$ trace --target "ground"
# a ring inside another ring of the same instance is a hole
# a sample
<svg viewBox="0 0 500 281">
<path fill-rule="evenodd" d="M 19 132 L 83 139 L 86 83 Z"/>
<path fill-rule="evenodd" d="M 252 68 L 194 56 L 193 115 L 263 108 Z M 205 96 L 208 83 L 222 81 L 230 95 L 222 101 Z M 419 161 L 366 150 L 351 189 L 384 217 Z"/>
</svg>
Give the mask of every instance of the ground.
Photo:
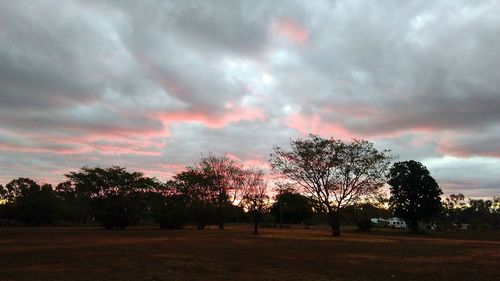
<svg viewBox="0 0 500 281">
<path fill-rule="evenodd" d="M 401 232 L 379 232 L 364 234 L 351 231 L 344 232 L 341 238 L 329 237 L 328 228 L 319 227 L 310 229 L 293 228 L 287 229 L 261 229 L 261 236 L 251 235 L 251 228 L 231 226 L 224 230 L 209 229 L 202 231 L 193 229 L 177 230 L 161 230 L 153 228 L 132 228 L 122 231 L 118 230 L 108 231 L 96 228 L 49 227 L 33 228 L 26 227 L 0 228 L 0 280 L 6 281 L 15 280 L 182 280 L 500 280 L 500 232 L 492 232 L 483 234 L 472 233 L 432 234 L 412 236 Z"/>
</svg>

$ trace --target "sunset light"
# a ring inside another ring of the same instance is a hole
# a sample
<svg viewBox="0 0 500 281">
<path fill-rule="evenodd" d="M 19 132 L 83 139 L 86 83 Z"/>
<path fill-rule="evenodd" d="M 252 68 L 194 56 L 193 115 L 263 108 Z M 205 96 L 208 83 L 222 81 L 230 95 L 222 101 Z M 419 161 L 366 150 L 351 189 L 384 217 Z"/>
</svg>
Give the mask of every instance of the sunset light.
<svg viewBox="0 0 500 281">
<path fill-rule="evenodd" d="M 500 280 L 500 0 L 140 0 L 0 0 L 0 281 L 53 280 L 155 280 L 414 280 Z"/>
</svg>

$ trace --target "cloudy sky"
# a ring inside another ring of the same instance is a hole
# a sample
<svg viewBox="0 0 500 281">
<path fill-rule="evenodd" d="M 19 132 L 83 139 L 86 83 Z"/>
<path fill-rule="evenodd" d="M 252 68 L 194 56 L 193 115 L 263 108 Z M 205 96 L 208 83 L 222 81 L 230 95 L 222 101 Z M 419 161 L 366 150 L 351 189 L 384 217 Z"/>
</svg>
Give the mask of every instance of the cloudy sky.
<svg viewBox="0 0 500 281">
<path fill-rule="evenodd" d="M 52 183 L 62 180 L 64 173 L 85 166 L 121 165 L 165 180 L 186 165 L 191 165 L 205 152 L 227 153 L 249 165 L 265 166 L 273 145 L 287 146 L 288 140 L 312 133 L 341 139 L 362 138 L 372 141 L 380 148 L 390 149 L 402 160 L 416 159 L 427 166 L 446 194 L 461 192 L 472 197 L 500 195 L 500 1 L 254 1 L 58 1 L 22 1 L 0 0 L 0 183 L 4 184 L 15 177 L 26 176 Z"/>
</svg>

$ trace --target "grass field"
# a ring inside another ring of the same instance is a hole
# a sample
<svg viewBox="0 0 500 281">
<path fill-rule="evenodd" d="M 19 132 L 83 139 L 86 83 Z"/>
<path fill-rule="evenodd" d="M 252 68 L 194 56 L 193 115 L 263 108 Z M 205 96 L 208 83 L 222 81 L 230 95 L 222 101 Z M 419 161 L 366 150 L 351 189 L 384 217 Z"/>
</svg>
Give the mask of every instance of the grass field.
<svg viewBox="0 0 500 281">
<path fill-rule="evenodd" d="M 109 231 L 93 228 L 65 228 L 61 227 L 47 228 L 0 228 L 0 280 L 186 280 L 493 280 L 500 280 L 500 233 L 427 235 L 414 236 L 381 232 L 362 234 L 346 231 L 341 238 L 330 238 L 327 228 L 301 229 L 261 229 L 261 235 L 253 236 L 249 228 L 232 226 L 223 231 L 212 229 L 201 231 L 192 229 L 168 231 L 151 228 L 133 228 L 122 231 Z"/>
</svg>

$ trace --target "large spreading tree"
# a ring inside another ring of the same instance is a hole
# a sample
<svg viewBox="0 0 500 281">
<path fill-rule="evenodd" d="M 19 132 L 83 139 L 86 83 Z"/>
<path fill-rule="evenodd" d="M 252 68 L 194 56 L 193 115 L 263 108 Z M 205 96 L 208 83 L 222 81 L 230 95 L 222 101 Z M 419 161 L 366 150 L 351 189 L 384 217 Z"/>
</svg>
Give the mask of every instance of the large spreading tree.
<svg viewBox="0 0 500 281">
<path fill-rule="evenodd" d="M 91 216 L 95 217 L 109 229 L 117 227 L 124 229 L 130 222 L 131 218 L 141 212 L 143 207 L 140 203 L 141 196 L 151 191 L 157 191 L 159 184 L 156 179 L 147 177 L 142 172 L 129 172 L 124 168 L 116 166 L 105 168 L 98 167 L 94 168 L 83 167 L 78 172 L 71 172 L 65 175 L 68 180 L 63 190 L 66 192 L 74 192 L 73 197 L 79 201 L 84 203 L 81 211 L 84 217 Z"/>
<path fill-rule="evenodd" d="M 438 184 L 424 165 L 411 159 L 410 161 L 398 162 L 391 167 L 389 174 L 389 182 L 391 195 L 390 200 L 390 204 L 394 211 L 396 216 L 401 217 L 409 221 L 412 231 L 417 232 L 419 228 L 419 221 L 426 219 L 438 214 L 441 208 L 441 200 L 440 196 L 442 192 Z"/>
<path fill-rule="evenodd" d="M 332 229 L 332 236 L 340 236 L 340 225 L 339 212 L 346 207 L 352 205 L 361 197 L 375 194 L 386 181 L 386 172 L 392 158 L 388 154 L 388 150 L 379 151 L 368 141 L 356 139 L 349 142 L 332 139 L 328 139 L 315 135 L 311 135 L 306 139 L 291 140 L 291 150 L 284 150 L 280 147 L 274 147 L 274 151 L 271 155 L 270 162 L 273 172 L 285 178 L 300 187 L 303 193 L 310 197 L 318 210 L 327 214 L 329 223 Z"/>
</svg>

